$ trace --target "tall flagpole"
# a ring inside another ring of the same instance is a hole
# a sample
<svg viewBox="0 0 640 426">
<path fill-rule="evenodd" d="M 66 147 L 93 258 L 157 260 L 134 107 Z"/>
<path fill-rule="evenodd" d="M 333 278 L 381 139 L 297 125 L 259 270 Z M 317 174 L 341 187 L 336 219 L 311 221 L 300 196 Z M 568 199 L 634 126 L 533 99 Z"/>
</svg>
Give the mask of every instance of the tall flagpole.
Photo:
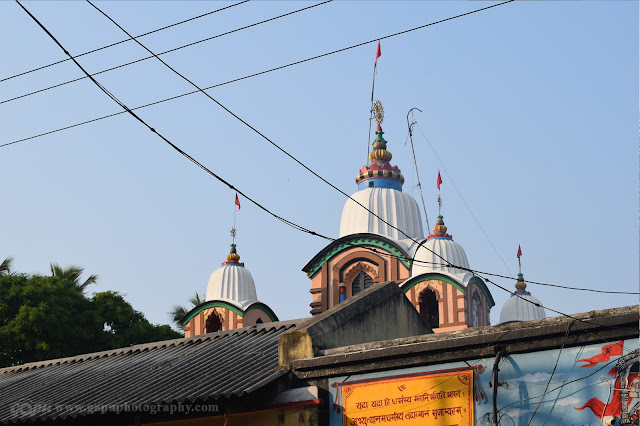
<svg viewBox="0 0 640 426">
<path fill-rule="evenodd" d="M 519 274 L 523 273 L 521 271 L 521 262 L 520 257 L 518 257 L 519 267 Z"/>
<path fill-rule="evenodd" d="M 368 135 L 367 150 L 367 165 L 369 165 L 369 158 L 371 142 L 371 130 L 373 115 L 374 96 L 375 80 L 377 64 L 377 60 L 381 55 L 380 40 L 377 47 L 376 56 L 374 64 L 372 82 L 372 87 L 370 103 L 369 131 Z"/>
<path fill-rule="evenodd" d="M 438 172 L 437 184 L 438 192 L 438 201 L 439 211 L 438 215 L 441 216 L 442 199 L 441 198 L 440 186 L 442 182 L 442 181 L 439 169 Z"/>
<path fill-rule="evenodd" d="M 236 230 L 236 219 L 237 215 L 236 206 L 235 203 L 233 209 L 234 209 L 233 226 L 231 232 L 232 240 L 232 244 L 235 244 L 235 239 L 237 231 Z"/>
<path fill-rule="evenodd" d="M 236 218 L 239 212 L 240 208 L 240 204 L 239 199 L 237 193 L 236 194 L 234 204 L 234 209 L 233 226 L 230 233 L 232 237 L 232 244 L 235 244 L 235 238 L 237 233 L 236 226 Z"/>
</svg>

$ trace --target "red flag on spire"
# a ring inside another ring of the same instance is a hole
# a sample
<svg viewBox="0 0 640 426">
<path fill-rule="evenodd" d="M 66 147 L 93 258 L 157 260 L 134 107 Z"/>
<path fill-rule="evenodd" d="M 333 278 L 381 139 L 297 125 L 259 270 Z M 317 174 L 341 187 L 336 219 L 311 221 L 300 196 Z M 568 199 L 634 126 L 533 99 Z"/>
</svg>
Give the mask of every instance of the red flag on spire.
<svg viewBox="0 0 640 426">
<path fill-rule="evenodd" d="M 239 198 L 237 193 L 236 192 L 235 199 L 235 204 L 237 207 L 239 212 L 240 208 L 240 203 Z"/>
<path fill-rule="evenodd" d="M 440 172 L 438 170 L 437 186 L 438 190 L 440 190 L 440 186 L 443 182 L 441 178 Z"/>
<path fill-rule="evenodd" d="M 376 55 L 374 66 L 375 69 L 377 66 L 377 60 L 381 55 L 381 49 L 380 40 L 378 43 Z"/>
<path fill-rule="evenodd" d="M 519 259 L 522 255 L 522 253 L 520 245 L 519 245 L 517 253 L 517 258 Z"/>
</svg>

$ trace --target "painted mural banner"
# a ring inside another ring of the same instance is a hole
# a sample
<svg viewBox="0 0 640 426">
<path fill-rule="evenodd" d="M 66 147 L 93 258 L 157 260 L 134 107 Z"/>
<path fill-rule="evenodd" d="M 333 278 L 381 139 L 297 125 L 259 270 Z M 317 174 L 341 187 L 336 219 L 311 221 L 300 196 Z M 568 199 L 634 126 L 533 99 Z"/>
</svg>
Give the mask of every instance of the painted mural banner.
<svg viewBox="0 0 640 426">
<path fill-rule="evenodd" d="M 382 424 L 463 426 L 473 424 L 473 370 L 457 370 L 437 373 L 397 376 L 375 380 L 347 382 L 341 384 L 343 415 L 343 426 Z"/>
<path fill-rule="evenodd" d="M 498 393 L 498 416 L 501 424 L 525 425 L 530 424 L 560 424 L 585 426 L 620 425 L 640 425 L 639 356 L 638 339 L 630 339 L 568 348 L 513 355 L 506 357 L 500 367 L 500 387 Z M 491 409 L 476 407 L 477 425 L 490 424 Z"/>
</svg>

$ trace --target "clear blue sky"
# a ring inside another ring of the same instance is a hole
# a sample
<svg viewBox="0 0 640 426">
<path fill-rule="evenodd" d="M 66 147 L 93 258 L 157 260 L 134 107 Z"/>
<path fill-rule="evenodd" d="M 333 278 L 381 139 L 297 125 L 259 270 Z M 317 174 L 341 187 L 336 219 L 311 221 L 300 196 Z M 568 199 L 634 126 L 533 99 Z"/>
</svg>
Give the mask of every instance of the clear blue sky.
<svg viewBox="0 0 640 426">
<path fill-rule="evenodd" d="M 443 212 L 450 234 L 465 248 L 471 267 L 483 271 L 510 274 L 465 206 L 465 200 L 514 275 L 517 271 L 516 249 L 522 244 L 525 279 L 573 286 L 638 292 L 638 143 L 638 1 L 539 2 L 519 1 L 383 41 L 375 94 L 385 105 L 384 131 L 393 159 L 406 177 L 404 190 L 419 198 L 404 118 L 411 107 L 421 108 L 415 119 L 444 164 L 440 163 L 419 130 L 415 138 L 417 159 L 431 222 L 437 214 L 435 182 L 438 168 L 443 172 Z M 1 218 L 0 258 L 13 255 L 17 271 L 48 274 L 49 262 L 80 266 L 101 278 L 91 291 L 118 290 L 153 322 L 166 324 L 171 306 L 205 290 L 210 273 L 226 258 L 233 218 L 234 192 L 212 179 L 127 115 L 119 116 L 0 149 Z M 375 42 L 359 48 L 215 89 L 209 93 L 324 177 L 348 193 L 356 192 L 354 177 L 366 159 L 369 102 Z M 166 55 L 162 58 L 204 87 L 486 6 L 489 2 L 335 2 Z M 315 231 L 337 237 L 344 197 L 308 173 L 199 93 L 139 111 L 141 117 L 197 159 L 278 214 Z M 284 319 L 309 316 L 310 281 L 300 269 L 327 242 L 288 228 L 243 199 L 238 224 L 238 250 L 257 283 L 258 297 Z M 0 144 L 119 111 L 119 107 L 86 80 L 0 105 Z M 74 55 L 127 37 L 85 2 L 26 2 L 27 6 Z M 14 2 L 0 2 L 1 78 L 64 58 L 64 54 Z M 251 2 L 141 39 L 151 50 L 162 51 L 309 5 L 302 2 Z M 97 76 L 99 81 L 131 107 L 190 91 L 190 86 L 156 61 L 151 60 Z M 135 35 L 224 6 L 229 2 L 99 2 L 101 8 Z M 637 296 L 611 296 L 528 285 L 531 292 L 551 308 L 570 313 L 638 303 Z M 74 64 L 68 63 L 0 83 L 0 100 L 82 76 Z M 132 42 L 79 59 L 91 73 L 147 55 Z M 490 286 L 497 305 L 490 316 L 495 324 L 508 293 Z M 514 281 L 498 280 L 500 284 L 513 289 Z"/>
</svg>

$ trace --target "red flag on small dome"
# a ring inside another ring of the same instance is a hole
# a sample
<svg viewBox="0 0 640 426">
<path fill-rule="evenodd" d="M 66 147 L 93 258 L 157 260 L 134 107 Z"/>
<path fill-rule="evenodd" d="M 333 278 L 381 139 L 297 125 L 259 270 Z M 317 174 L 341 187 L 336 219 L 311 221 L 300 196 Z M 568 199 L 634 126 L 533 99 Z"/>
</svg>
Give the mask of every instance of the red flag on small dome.
<svg viewBox="0 0 640 426">
<path fill-rule="evenodd" d="M 522 255 L 522 253 L 520 245 L 519 244 L 517 255 L 518 260 Z"/>
<path fill-rule="evenodd" d="M 237 207 L 239 212 L 240 208 L 240 203 L 239 198 L 237 193 L 236 192 L 235 199 L 235 204 Z"/>
<path fill-rule="evenodd" d="M 440 172 L 438 170 L 437 186 L 437 187 L 440 191 L 440 186 L 443 182 L 441 178 Z"/>
<path fill-rule="evenodd" d="M 375 69 L 377 66 L 377 60 L 381 55 L 381 49 L 380 40 L 378 43 L 376 55 L 374 66 Z"/>
</svg>

